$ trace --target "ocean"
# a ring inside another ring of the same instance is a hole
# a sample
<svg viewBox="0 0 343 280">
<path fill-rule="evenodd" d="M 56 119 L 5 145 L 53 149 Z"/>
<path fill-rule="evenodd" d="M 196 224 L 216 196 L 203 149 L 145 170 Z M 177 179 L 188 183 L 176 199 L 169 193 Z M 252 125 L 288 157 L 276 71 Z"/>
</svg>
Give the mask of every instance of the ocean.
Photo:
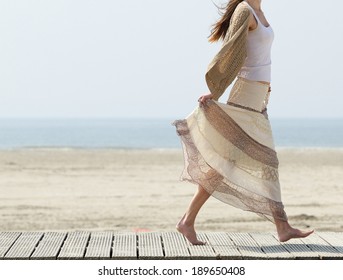
<svg viewBox="0 0 343 280">
<path fill-rule="evenodd" d="M 31 148 L 113 148 L 138 149 L 160 149 L 181 148 L 180 141 L 175 131 L 175 127 L 171 125 L 173 119 L 0 119 L 0 149 Z M 343 147 L 343 119 L 272 119 L 271 122 L 276 148 L 281 147 L 326 147 L 338 148 Z"/>
</svg>

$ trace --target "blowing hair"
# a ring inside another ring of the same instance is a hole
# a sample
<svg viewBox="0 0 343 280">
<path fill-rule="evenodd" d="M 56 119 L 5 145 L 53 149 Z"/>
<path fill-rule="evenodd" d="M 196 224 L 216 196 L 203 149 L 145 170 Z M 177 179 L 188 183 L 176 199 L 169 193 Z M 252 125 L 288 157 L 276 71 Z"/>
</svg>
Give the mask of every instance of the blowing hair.
<svg viewBox="0 0 343 280">
<path fill-rule="evenodd" d="M 243 2 L 245 0 L 230 0 L 226 6 L 220 7 L 216 6 L 218 9 L 221 16 L 221 17 L 216 23 L 212 25 L 211 33 L 209 37 L 209 42 L 213 43 L 214 42 L 218 41 L 225 38 L 227 31 L 230 25 L 230 21 L 233 14 L 235 10 L 239 3 Z"/>
</svg>

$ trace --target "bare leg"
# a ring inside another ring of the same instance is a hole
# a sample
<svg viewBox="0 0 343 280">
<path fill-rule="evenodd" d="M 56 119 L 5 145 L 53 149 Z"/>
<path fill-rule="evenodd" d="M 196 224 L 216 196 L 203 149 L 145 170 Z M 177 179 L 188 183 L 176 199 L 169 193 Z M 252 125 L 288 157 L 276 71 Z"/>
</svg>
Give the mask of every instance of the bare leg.
<svg viewBox="0 0 343 280">
<path fill-rule="evenodd" d="M 191 201 L 186 212 L 176 226 L 176 229 L 181 233 L 194 245 L 203 245 L 206 243 L 197 239 L 196 233 L 194 227 L 195 220 L 198 213 L 201 208 L 210 196 L 210 195 L 203 187 L 199 186 L 198 185 L 198 189 Z"/>
<path fill-rule="evenodd" d="M 289 240 L 293 238 L 302 238 L 306 237 L 314 232 L 314 230 L 308 231 L 302 231 L 298 229 L 291 227 L 287 221 L 283 221 L 281 220 L 275 219 L 275 222 L 280 242 L 284 242 Z"/>
</svg>

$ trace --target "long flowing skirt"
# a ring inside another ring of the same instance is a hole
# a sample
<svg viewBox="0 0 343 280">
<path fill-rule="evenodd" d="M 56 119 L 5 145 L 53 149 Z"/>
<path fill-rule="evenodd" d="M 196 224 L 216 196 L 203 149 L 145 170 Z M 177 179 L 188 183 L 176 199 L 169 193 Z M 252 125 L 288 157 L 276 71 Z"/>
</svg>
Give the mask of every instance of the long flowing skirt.
<svg viewBox="0 0 343 280">
<path fill-rule="evenodd" d="M 201 186 L 214 197 L 224 202 L 241 209 L 254 212 L 272 221 L 276 219 L 288 220 L 281 200 L 281 196 L 278 172 L 278 160 L 274 145 L 271 127 L 265 109 L 268 92 L 268 87 L 260 83 L 248 81 L 243 79 L 238 79 L 233 87 L 227 104 L 220 103 L 216 101 L 208 100 L 205 105 L 199 106 L 185 119 L 174 122 L 183 147 L 185 164 L 181 179 Z"/>
</svg>

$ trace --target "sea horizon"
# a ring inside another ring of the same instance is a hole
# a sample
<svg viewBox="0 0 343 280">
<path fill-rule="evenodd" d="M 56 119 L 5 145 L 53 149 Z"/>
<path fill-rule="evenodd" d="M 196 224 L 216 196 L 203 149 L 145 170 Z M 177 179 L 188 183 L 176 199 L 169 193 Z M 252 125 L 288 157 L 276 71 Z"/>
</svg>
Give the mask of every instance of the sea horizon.
<svg viewBox="0 0 343 280">
<path fill-rule="evenodd" d="M 30 149 L 34 148 L 89 149 L 177 149 L 181 148 L 180 140 L 172 124 L 174 120 L 170 118 L 127 118 L 0 118 L 0 150 L 17 149 L 25 148 Z M 309 119 L 303 118 L 270 118 L 276 148 L 343 148 L 343 118 L 330 119 L 324 118 Z"/>
</svg>

